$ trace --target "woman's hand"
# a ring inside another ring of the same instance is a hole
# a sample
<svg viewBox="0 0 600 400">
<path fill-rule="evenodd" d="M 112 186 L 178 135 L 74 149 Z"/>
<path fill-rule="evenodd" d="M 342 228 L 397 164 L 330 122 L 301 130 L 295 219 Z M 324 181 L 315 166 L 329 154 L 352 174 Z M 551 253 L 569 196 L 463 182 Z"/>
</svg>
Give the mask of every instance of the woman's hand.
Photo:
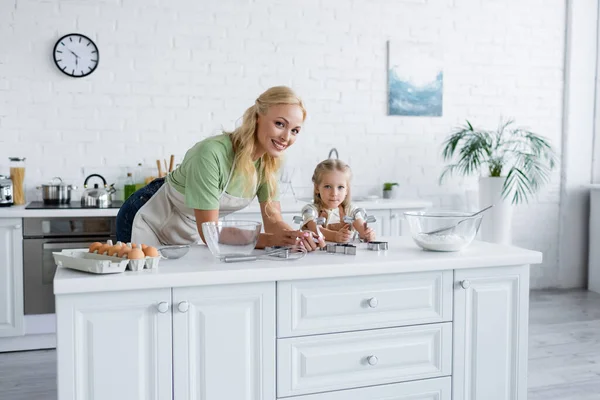
<svg viewBox="0 0 600 400">
<path fill-rule="evenodd" d="M 325 247 L 325 243 L 323 239 L 318 237 L 314 232 L 308 231 L 301 231 L 285 230 L 281 232 L 281 234 L 272 236 L 270 246 L 300 246 L 304 248 L 309 252 L 313 251 L 319 248 Z"/>
<path fill-rule="evenodd" d="M 344 224 L 344 225 L 340 230 L 336 232 L 335 237 L 335 241 L 338 243 L 346 243 L 350 241 L 352 233 L 351 232 L 348 224 Z"/>
</svg>

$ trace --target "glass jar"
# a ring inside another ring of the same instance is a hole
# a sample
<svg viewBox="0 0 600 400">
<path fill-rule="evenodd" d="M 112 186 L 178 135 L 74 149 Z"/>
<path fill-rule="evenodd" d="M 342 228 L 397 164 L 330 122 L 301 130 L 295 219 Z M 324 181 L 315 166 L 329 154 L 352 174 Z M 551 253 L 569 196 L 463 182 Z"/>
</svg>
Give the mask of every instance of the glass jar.
<svg viewBox="0 0 600 400">
<path fill-rule="evenodd" d="M 25 172 L 25 158 L 17 157 L 9 157 L 10 163 L 10 177 L 12 181 L 13 187 L 13 199 L 14 205 L 25 205 L 25 190 L 24 186 Z"/>
</svg>

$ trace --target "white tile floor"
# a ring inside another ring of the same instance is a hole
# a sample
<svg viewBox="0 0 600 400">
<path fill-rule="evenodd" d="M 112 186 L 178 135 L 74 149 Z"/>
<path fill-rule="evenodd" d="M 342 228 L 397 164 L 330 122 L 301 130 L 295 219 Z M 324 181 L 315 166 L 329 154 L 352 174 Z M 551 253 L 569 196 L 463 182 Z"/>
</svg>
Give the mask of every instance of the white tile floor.
<svg viewBox="0 0 600 400">
<path fill-rule="evenodd" d="M 585 291 L 533 291 L 531 295 L 529 363 L 529 393 L 528 400 L 581 400 L 600 399 L 600 295 Z M 12 353 L 0 353 L 0 400 L 56 400 L 56 355 L 55 350 Z"/>
</svg>

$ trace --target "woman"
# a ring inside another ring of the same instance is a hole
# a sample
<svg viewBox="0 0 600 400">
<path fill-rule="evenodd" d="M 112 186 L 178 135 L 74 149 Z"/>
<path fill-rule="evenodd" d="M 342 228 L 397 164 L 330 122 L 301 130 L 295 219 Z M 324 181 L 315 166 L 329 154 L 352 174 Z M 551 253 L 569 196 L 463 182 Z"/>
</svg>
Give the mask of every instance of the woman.
<svg viewBox="0 0 600 400">
<path fill-rule="evenodd" d="M 241 126 L 233 131 L 205 139 L 188 150 L 181 165 L 165 178 L 155 180 L 129 197 L 120 210 L 117 217 L 117 239 L 123 242 L 143 243 L 150 245 L 185 244 L 205 241 L 201 226 L 203 222 L 214 221 L 232 212 L 243 209 L 258 195 L 265 233 L 260 234 L 256 247 L 261 248 L 268 246 L 302 244 L 309 252 L 325 245 L 322 239 L 317 243 L 312 239 L 317 236 L 310 232 L 295 231 L 282 220 L 278 198 L 277 175 L 280 165 L 280 155 L 296 141 L 306 116 L 306 111 L 300 98 L 289 87 L 279 86 L 266 90 L 244 114 Z"/>
</svg>

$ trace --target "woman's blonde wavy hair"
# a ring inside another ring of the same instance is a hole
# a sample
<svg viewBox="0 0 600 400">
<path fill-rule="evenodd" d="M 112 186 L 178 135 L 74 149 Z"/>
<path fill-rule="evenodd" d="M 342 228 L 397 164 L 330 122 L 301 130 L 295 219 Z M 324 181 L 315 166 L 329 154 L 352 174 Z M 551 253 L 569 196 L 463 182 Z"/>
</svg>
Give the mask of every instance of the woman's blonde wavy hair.
<svg viewBox="0 0 600 400">
<path fill-rule="evenodd" d="M 347 190 L 346 197 L 341 204 L 346 215 L 350 212 L 351 200 L 351 187 L 350 183 L 352 178 L 352 173 L 350 167 L 343 161 L 336 159 L 328 159 L 319 163 L 316 167 L 313 174 L 312 179 L 314 186 L 314 196 L 313 201 L 319 212 L 324 211 L 326 207 L 318 192 L 318 186 L 322 183 L 324 175 L 329 172 L 336 171 L 342 172 L 347 177 Z"/>
<path fill-rule="evenodd" d="M 296 105 L 301 108 L 304 122 L 306 115 L 306 110 L 300 97 L 291 89 L 285 86 L 274 86 L 264 92 L 256 99 L 255 103 L 244 112 L 241 125 L 231 132 L 223 132 L 230 135 L 235 155 L 235 173 L 240 176 L 255 177 L 255 165 L 253 159 L 253 155 L 258 144 L 257 137 L 257 115 L 266 115 L 270 107 L 276 105 Z M 268 190 L 268 204 L 277 189 L 277 182 L 278 174 L 281 164 L 281 160 L 266 153 L 260 158 L 259 181 L 262 184 L 266 183 Z M 244 189 L 246 194 L 252 195 L 251 191 L 256 188 L 256 180 L 250 180 Z"/>
</svg>

